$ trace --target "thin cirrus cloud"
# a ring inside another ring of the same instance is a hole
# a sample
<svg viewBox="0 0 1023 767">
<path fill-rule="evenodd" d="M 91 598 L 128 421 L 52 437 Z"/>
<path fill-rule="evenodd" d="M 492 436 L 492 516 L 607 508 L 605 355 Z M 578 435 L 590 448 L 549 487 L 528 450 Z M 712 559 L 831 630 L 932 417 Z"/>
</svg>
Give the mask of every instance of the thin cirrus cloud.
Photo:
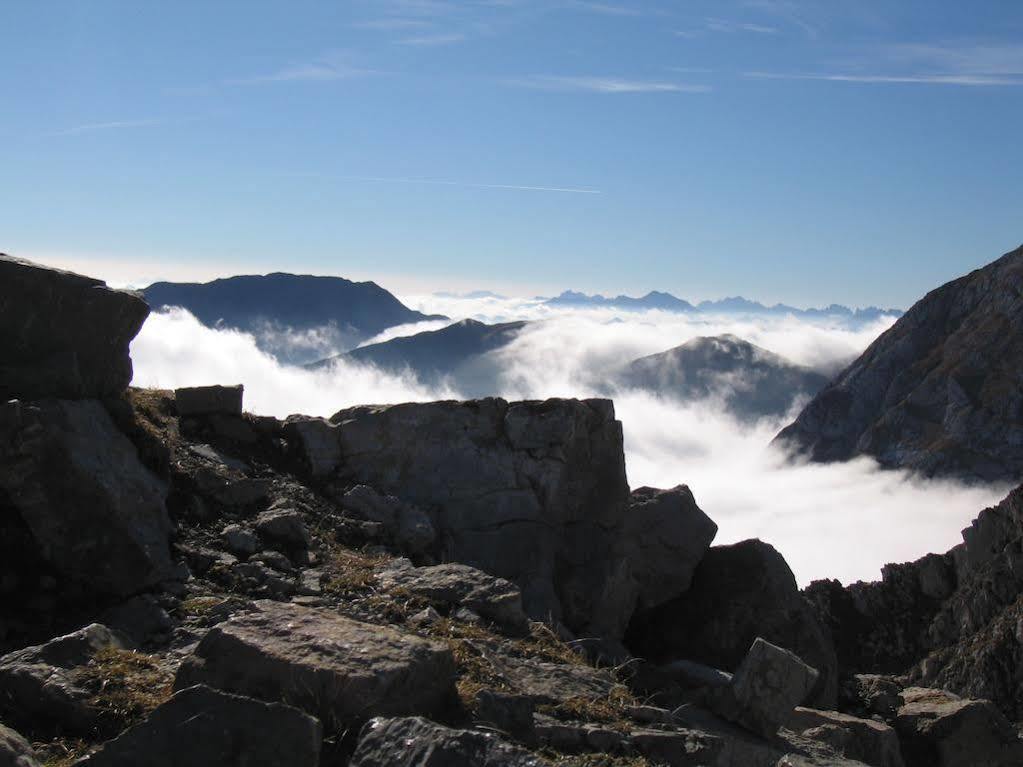
<svg viewBox="0 0 1023 767">
<path fill-rule="evenodd" d="M 254 85 L 274 83 L 312 81 L 333 81 L 358 78 L 378 74 L 379 71 L 353 65 L 347 56 L 342 54 L 329 54 L 311 62 L 291 65 L 265 75 L 233 79 L 226 82 L 231 85 Z"/>
<path fill-rule="evenodd" d="M 1023 76 L 986 75 L 980 74 L 922 74 L 900 75 L 825 73 L 787 73 L 765 72 L 746 72 L 743 76 L 754 79 L 823 81 L 874 84 L 920 84 L 977 87 L 1006 86 L 1023 86 Z"/>
<path fill-rule="evenodd" d="M 454 44 L 462 42 L 466 39 L 466 35 L 459 33 L 441 33 L 429 35 L 420 35 L 401 39 L 394 41 L 400 45 L 422 47 L 440 46 Z"/>
<path fill-rule="evenodd" d="M 506 81 L 510 85 L 538 90 L 611 94 L 646 93 L 705 93 L 712 90 L 710 86 L 667 81 L 630 79 L 615 77 L 585 76 L 534 76 Z"/>
<path fill-rule="evenodd" d="M 50 135 L 67 136 L 103 131 L 155 127 L 165 124 L 167 120 L 157 119 L 133 119 L 82 124 L 61 130 L 55 131 Z"/>
<path fill-rule="evenodd" d="M 433 185 L 482 189 L 579 194 L 594 195 L 603 194 L 600 190 L 583 187 L 553 186 L 529 185 L 494 183 L 479 183 L 440 179 L 363 176 L 346 176 L 348 180 L 365 182 L 419 185 Z"/>
</svg>

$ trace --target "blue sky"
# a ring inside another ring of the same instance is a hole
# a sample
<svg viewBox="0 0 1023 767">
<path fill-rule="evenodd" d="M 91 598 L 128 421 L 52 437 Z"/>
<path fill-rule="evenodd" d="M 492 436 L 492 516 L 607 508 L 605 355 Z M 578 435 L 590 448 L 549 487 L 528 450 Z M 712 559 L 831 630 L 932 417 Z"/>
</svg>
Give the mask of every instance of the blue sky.
<svg viewBox="0 0 1023 767">
<path fill-rule="evenodd" d="M 739 293 L 768 302 L 907 305 L 929 289 L 1023 243 L 1023 6 L 1018 2 L 744 0 L 620 2 L 616 0 L 351 0 L 347 2 L 91 2 L 0 4 L 5 64 L 0 73 L 0 251 L 77 267 L 115 281 L 293 269 L 376 280 L 395 290 L 492 288 L 520 294 L 574 290 L 638 293 L 660 288 L 692 300 Z"/>
</svg>

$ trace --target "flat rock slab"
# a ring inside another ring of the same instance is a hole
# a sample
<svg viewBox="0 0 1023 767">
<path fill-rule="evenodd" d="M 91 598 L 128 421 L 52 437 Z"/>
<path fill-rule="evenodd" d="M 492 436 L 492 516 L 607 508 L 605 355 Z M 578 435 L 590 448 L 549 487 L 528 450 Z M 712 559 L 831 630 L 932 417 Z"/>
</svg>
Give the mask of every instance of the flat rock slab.
<svg viewBox="0 0 1023 767">
<path fill-rule="evenodd" d="M 205 765 L 221 767 L 315 767 L 319 762 L 323 728 L 317 719 L 293 707 L 278 703 L 268 703 L 218 691 L 199 685 L 179 691 L 168 701 L 153 711 L 145 721 L 127 730 L 93 754 L 75 763 L 83 767 L 199 767 Z"/>
<path fill-rule="evenodd" d="M 898 710 L 895 725 L 903 744 L 903 754 L 909 767 L 925 766 L 932 767 L 972 767 L 979 764 L 988 767 L 1017 767 L 1023 763 L 1023 741 L 1002 713 L 990 701 L 964 699 L 945 691 L 923 688 L 908 688 L 903 691 L 904 705 Z"/>
<path fill-rule="evenodd" d="M 448 564 L 417 568 L 400 561 L 394 565 L 384 570 L 378 577 L 382 588 L 386 590 L 401 588 L 437 604 L 464 607 L 501 626 L 516 633 L 525 633 L 528 629 L 528 619 L 523 609 L 520 589 L 511 582 L 466 565 Z"/>
<path fill-rule="evenodd" d="M 42 558 L 63 575 L 81 584 L 89 592 L 126 597 L 168 578 L 172 571 L 170 552 L 171 523 L 165 505 L 166 485 L 141 463 L 136 448 L 117 427 L 99 401 L 47 400 L 31 404 L 15 400 L 0 405 L 0 489 L 27 526 Z"/>
<path fill-rule="evenodd" d="M 599 700 L 607 697 L 617 683 L 607 671 L 600 670 L 584 665 L 563 664 L 504 656 L 493 658 L 495 667 L 517 693 L 526 696 L 535 702 L 556 704 L 571 698 L 584 698 L 590 700 Z"/>
<path fill-rule="evenodd" d="M 149 313 L 149 306 L 136 294 L 109 288 L 103 281 L 54 269 L 0 254 L 0 348 L 4 351 L 0 364 L 0 402 L 10 399 L 38 399 L 52 397 L 72 399 L 116 396 L 126 389 L 133 376 L 128 344 L 138 333 Z"/>
<path fill-rule="evenodd" d="M 454 696 L 455 663 L 448 646 L 385 627 L 358 622 L 325 610 L 267 601 L 257 601 L 255 612 L 236 616 L 212 629 L 178 671 L 175 689 L 201 684 L 269 701 L 287 702 L 319 717 L 329 727 L 346 727 L 377 715 L 432 714 L 442 711 Z"/>
<path fill-rule="evenodd" d="M 178 415 L 184 417 L 218 415 L 241 415 L 243 407 L 243 396 L 244 388 L 241 384 L 232 386 L 223 386 L 219 385 L 196 387 L 179 388 L 175 390 L 175 398 Z"/>
<path fill-rule="evenodd" d="M 786 728 L 807 737 L 827 744 L 847 758 L 859 760 L 873 767 L 904 767 L 898 737 L 894 729 L 880 722 L 870 719 L 864 719 L 838 712 L 797 707 L 786 723 Z"/>
<path fill-rule="evenodd" d="M 350 767 L 487 767 L 544 767 L 544 761 L 520 748 L 504 742 L 495 733 L 472 730 L 451 729 L 420 717 L 394 719 L 373 719 L 363 728 L 358 745 L 350 763 Z"/>
</svg>

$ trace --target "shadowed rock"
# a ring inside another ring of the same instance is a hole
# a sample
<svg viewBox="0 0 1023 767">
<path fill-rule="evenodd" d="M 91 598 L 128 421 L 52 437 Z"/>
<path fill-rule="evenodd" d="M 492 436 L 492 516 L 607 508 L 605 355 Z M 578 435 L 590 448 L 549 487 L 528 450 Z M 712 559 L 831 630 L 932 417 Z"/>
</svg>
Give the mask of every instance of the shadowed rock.
<svg viewBox="0 0 1023 767">
<path fill-rule="evenodd" d="M 228 694 L 199 685 L 177 692 L 171 699 L 154 710 L 145 721 L 127 730 L 92 755 L 75 763 L 81 767 L 134 767 L 145 764 L 149 767 L 198 767 L 205 765 L 223 767 L 310 767 L 319 764 L 322 728 L 318 720 L 293 707 L 278 703 L 267 703 L 240 696 Z"/>
<path fill-rule="evenodd" d="M 39 763 L 31 746 L 20 734 L 0 723 L 0 767 L 39 767 Z"/>
<path fill-rule="evenodd" d="M 46 267 L 0 254 L 0 348 L 4 351 L 0 364 L 0 401 L 14 398 L 35 399 L 50 397 L 73 399 L 115 396 L 124 391 L 133 376 L 128 344 L 136 336 L 149 313 L 148 305 L 135 293 L 110 289 L 103 281 Z"/>
</svg>

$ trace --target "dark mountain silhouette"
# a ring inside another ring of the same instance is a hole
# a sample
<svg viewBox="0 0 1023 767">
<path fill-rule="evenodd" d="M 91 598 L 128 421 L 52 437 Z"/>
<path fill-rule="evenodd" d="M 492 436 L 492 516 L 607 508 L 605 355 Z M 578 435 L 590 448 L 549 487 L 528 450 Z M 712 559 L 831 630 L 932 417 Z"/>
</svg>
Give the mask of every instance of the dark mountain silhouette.
<svg viewBox="0 0 1023 767">
<path fill-rule="evenodd" d="M 338 277 L 316 276 L 275 273 L 262 276 L 236 276 L 202 284 L 161 282 L 151 285 L 143 291 L 145 299 L 156 310 L 182 306 L 206 326 L 231 328 L 254 333 L 261 348 L 288 362 L 307 362 L 339 348 L 350 348 L 392 326 L 447 317 L 426 315 L 408 308 L 389 292 L 372 282 L 354 282 Z M 291 334 L 318 331 L 314 337 L 296 338 Z"/>
<path fill-rule="evenodd" d="M 821 374 L 793 363 L 783 357 L 732 335 L 695 338 L 676 348 L 635 360 L 617 378 L 621 385 L 645 389 L 666 396 L 689 400 L 720 396 L 730 412 L 745 419 L 784 415 L 799 398 L 813 396 L 827 384 L 827 378 Z"/>
<path fill-rule="evenodd" d="M 369 364 L 390 373 L 401 374 L 411 372 L 423 384 L 435 384 L 448 377 L 455 381 L 463 391 L 473 394 L 493 394 L 493 380 L 497 370 L 482 363 L 479 358 L 510 343 L 527 323 L 523 321 L 489 325 L 469 318 L 439 330 L 429 331 L 366 346 L 313 364 L 309 368 L 321 368 L 339 359 Z"/>
<path fill-rule="evenodd" d="M 780 433 L 776 441 L 815 461 L 841 461 L 862 454 L 874 456 L 885 466 L 910 468 L 928 475 L 947 475 L 986 480 L 1018 480 L 1023 473 L 1023 247 L 986 266 L 930 292 L 869 347 L 804 409 L 795 422 Z"/>
</svg>

